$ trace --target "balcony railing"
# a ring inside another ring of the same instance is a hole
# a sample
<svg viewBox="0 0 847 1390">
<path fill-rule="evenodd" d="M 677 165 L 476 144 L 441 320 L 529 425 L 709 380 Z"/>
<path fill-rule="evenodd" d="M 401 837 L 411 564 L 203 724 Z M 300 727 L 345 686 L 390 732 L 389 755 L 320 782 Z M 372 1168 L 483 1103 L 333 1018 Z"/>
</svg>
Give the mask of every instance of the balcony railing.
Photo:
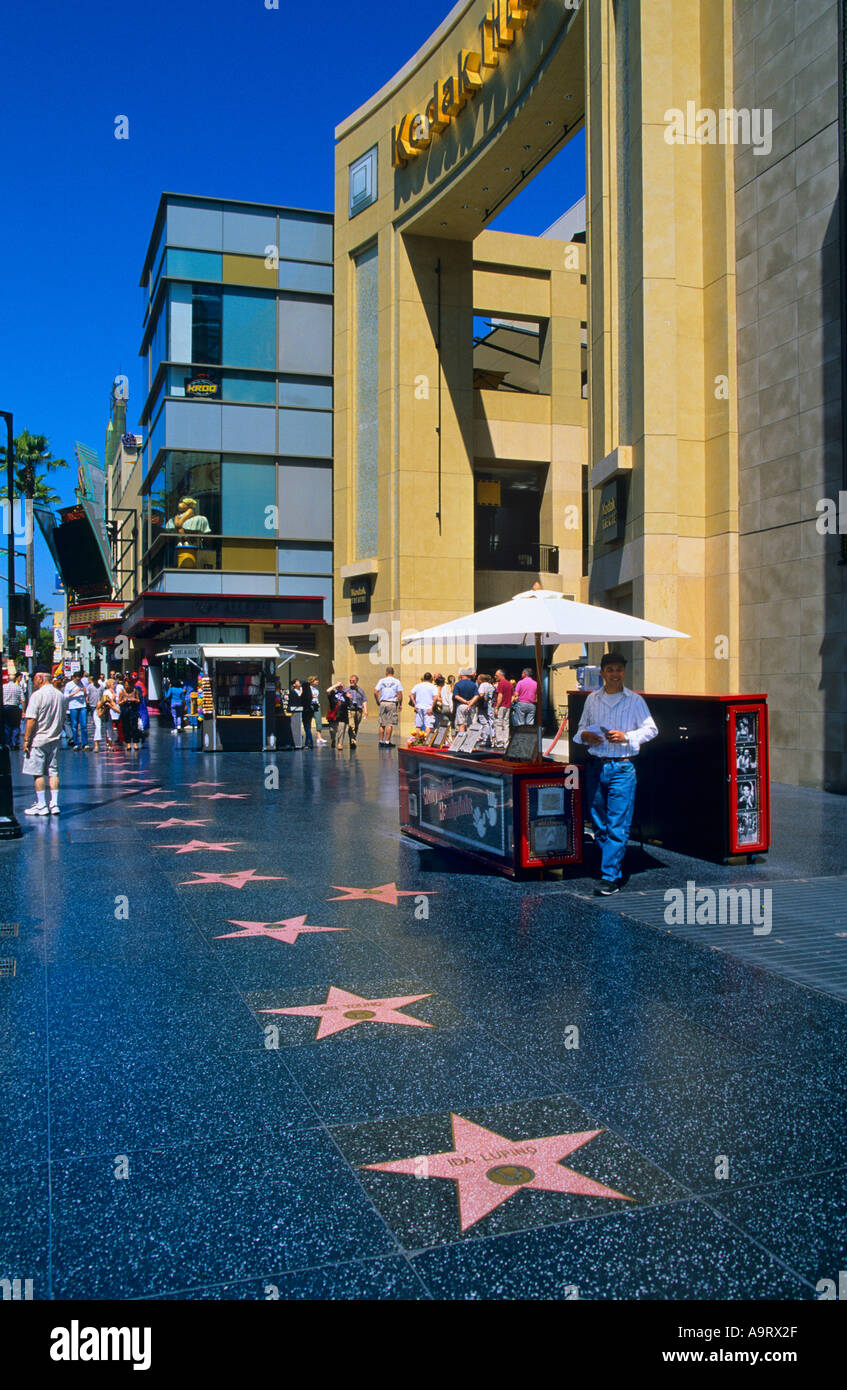
<svg viewBox="0 0 847 1390">
<path fill-rule="evenodd" d="M 559 574 L 559 550 L 557 546 L 534 542 L 520 545 L 508 544 L 495 544 L 477 551 L 475 568 L 499 571 L 527 571 Z"/>
<path fill-rule="evenodd" d="M 247 537 L 195 532 L 176 533 L 161 531 L 143 557 L 143 581 L 146 589 L 163 570 L 182 570 L 188 572 L 239 569 L 238 551 L 241 546 L 254 551 L 258 548 L 274 548 L 279 544 L 277 536 Z"/>
</svg>

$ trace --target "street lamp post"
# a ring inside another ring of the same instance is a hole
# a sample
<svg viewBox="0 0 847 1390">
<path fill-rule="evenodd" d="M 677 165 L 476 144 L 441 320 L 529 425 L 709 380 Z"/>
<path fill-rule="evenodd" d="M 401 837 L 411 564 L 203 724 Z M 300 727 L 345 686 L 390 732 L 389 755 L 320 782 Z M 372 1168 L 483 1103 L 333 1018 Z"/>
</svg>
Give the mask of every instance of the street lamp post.
<svg viewBox="0 0 847 1390">
<path fill-rule="evenodd" d="M 7 723 L 3 712 L 2 723 L 2 745 L 0 749 L 0 840 L 20 839 L 23 833 L 14 813 L 10 750 Z M 14 573 L 15 554 L 14 545 L 14 531 L 12 523 L 14 490 L 14 442 L 12 413 L 0 411 L 0 418 L 5 419 L 7 436 L 7 477 L 9 534 L 10 538 L 7 555 L 8 571 L 8 608 L 9 650 L 11 655 L 12 635 L 14 631 L 15 588 Z"/>
</svg>

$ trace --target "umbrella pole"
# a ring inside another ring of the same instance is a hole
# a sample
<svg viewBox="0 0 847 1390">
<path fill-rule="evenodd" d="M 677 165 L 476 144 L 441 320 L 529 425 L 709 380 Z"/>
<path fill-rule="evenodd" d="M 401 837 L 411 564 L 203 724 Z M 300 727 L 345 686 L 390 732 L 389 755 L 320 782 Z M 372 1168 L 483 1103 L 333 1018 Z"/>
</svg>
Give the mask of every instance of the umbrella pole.
<svg viewBox="0 0 847 1390">
<path fill-rule="evenodd" d="M 533 762 L 540 763 L 543 757 L 542 750 L 542 659 L 540 634 L 535 634 L 535 655 L 537 690 L 536 711 L 537 739 Z"/>
</svg>

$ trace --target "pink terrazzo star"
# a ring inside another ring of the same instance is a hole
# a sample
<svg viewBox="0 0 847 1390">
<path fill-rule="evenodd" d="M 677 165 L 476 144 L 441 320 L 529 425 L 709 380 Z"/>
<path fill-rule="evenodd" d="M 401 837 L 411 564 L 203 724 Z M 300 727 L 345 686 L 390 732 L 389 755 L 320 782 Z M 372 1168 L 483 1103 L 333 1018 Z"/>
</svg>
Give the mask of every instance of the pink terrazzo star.
<svg viewBox="0 0 847 1390">
<path fill-rule="evenodd" d="M 233 846 L 241 845 L 245 842 L 207 842 L 197 839 L 179 844 L 162 844 L 155 847 L 160 848 L 172 848 L 179 854 L 190 853 L 202 851 L 233 853 Z"/>
<path fill-rule="evenodd" d="M 146 810 L 153 809 L 165 809 L 177 806 L 185 806 L 190 804 L 172 800 L 161 802 L 138 802 L 134 804 L 133 809 L 142 809 Z"/>
<path fill-rule="evenodd" d="M 433 1025 L 398 1012 L 402 1007 L 431 996 L 426 994 L 385 998 L 371 1000 L 330 985 L 325 1003 L 291 1008 L 262 1010 L 263 1013 L 319 1017 L 320 1022 L 316 1036 L 316 1041 L 364 1022 L 371 1021 L 429 1028 Z"/>
<path fill-rule="evenodd" d="M 447 1178 L 457 1182 L 460 1224 L 463 1233 L 522 1188 L 632 1201 L 630 1197 L 563 1166 L 559 1161 L 600 1134 L 601 1129 L 539 1138 L 511 1140 L 453 1113 L 451 1117 L 454 1149 L 442 1153 L 361 1166 L 372 1170 L 399 1173 L 428 1178 Z"/>
<path fill-rule="evenodd" d="M 156 828 L 168 828 L 179 825 L 186 826 L 204 826 L 211 823 L 208 819 L 187 819 L 171 817 L 162 821 L 156 821 L 154 820 L 142 822 L 140 824 L 152 825 Z"/>
<path fill-rule="evenodd" d="M 395 883 L 387 883 L 373 888 L 362 889 L 350 888 L 339 885 L 330 885 L 340 890 L 341 896 L 328 899 L 326 901 L 360 900 L 378 901 L 390 905 L 397 906 L 399 897 L 404 896 L 433 895 L 438 890 L 399 890 Z"/>
<path fill-rule="evenodd" d="M 247 794 L 230 794 L 217 792 L 213 794 L 200 794 L 199 799 L 217 800 L 220 799 L 246 799 Z"/>
<path fill-rule="evenodd" d="M 287 876 L 266 876 L 258 875 L 254 869 L 249 870 L 218 874 L 209 872 L 194 871 L 196 875 L 195 879 L 180 882 L 177 886 L 199 886 L 205 884 L 217 883 L 242 890 L 246 883 L 253 883 L 261 881 L 282 881 Z"/>
<path fill-rule="evenodd" d="M 299 935 L 304 934 L 344 931 L 349 929 L 305 925 L 307 913 L 299 916 L 274 922 L 263 922 L 229 919 L 232 924 L 244 929 L 234 933 L 223 934 L 213 939 L 222 939 L 256 937 L 266 937 L 279 942 L 295 944 Z"/>
<path fill-rule="evenodd" d="M 215 781 L 197 781 L 186 785 L 191 788 L 206 786 L 218 786 L 227 785 L 223 782 Z"/>
</svg>

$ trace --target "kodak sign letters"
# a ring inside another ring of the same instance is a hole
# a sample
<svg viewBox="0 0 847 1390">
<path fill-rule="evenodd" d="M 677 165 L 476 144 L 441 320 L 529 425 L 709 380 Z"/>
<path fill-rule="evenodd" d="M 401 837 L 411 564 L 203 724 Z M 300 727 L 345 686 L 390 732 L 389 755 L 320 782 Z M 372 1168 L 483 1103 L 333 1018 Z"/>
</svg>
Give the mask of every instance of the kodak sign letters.
<svg viewBox="0 0 847 1390">
<path fill-rule="evenodd" d="M 392 129 L 392 166 L 400 169 L 431 144 L 433 136 L 445 130 L 452 119 L 481 88 L 485 79 L 499 64 L 501 54 L 512 46 L 520 30 L 527 22 L 530 10 L 538 0 L 493 0 L 480 27 L 481 42 L 479 50 L 460 48 L 454 70 L 447 76 L 436 81 L 433 94 L 423 111 L 406 113 Z"/>
</svg>

